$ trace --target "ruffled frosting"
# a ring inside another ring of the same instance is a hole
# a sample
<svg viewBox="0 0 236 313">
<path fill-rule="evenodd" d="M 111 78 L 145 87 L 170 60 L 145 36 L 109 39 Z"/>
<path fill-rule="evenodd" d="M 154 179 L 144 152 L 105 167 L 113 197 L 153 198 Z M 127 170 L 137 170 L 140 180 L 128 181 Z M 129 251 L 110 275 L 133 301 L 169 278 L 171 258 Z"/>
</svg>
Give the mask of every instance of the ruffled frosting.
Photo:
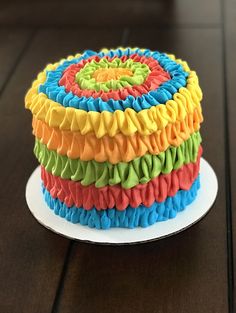
<svg viewBox="0 0 236 313">
<path fill-rule="evenodd" d="M 57 151 L 58 154 L 67 156 L 72 159 L 79 158 L 84 161 L 94 160 L 98 162 L 103 162 L 107 161 L 113 164 L 121 162 L 128 162 L 147 153 L 156 155 L 164 151 L 170 146 L 178 146 L 184 141 L 191 137 L 189 136 L 200 129 L 200 124 L 203 120 L 202 114 L 195 110 L 193 114 L 189 114 L 184 121 L 173 124 L 169 124 L 162 130 L 154 133 L 148 136 L 143 136 L 137 133 L 131 136 L 125 136 L 120 133 L 116 135 L 112 138 L 107 135 L 99 139 L 95 135 L 94 133 L 90 133 L 83 135 L 79 132 L 64 131 L 57 128 L 51 128 L 46 123 L 41 121 L 36 118 L 33 118 L 33 133 L 42 143 L 46 144 L 48 149 Z"/>
<path fill-rule="evenodd" d="M 43 187 L 44 198 L 49 207 L 53 210 L 55 214 L 73 223 L 79 223 L 83 225 L 87 225 L 92 228 L 103 229 L 108 229 L 111 227 L 123 227 L 127 228 L 142 227 L 146 227 L 158 222 L 167 220 L 176 217 L 177 213 L 184 210 L 186 206 L 193 202 L 197 196 L 197 192 L 200 186 L 199 176 L 188 191 L 180 189 L 174 197 L 169 197 L 163 202 L 155 202 L 148 208 L 143 205 L 141 205 L 134 209 L 130 207 L 122 211 L 119 211 L 115 209 L 101 210 L 97 210 L 94 208 L 90 210 L 85 210 L 82 208 L 78 208 L 74 206 L 69 208 L 62 202 L 58 199 L 53 199 L 48 191 Z"/>
<path fill-rule="evenodd" d="M 49 65 L 44 71 L 39 74 L 37 79 L 33 84 L 31 88 L 28 92 L 25 99 L 25 106 L 39 119 L 46 122 L 51 127 L 58 127 L 63 130 L 80 131 L 82 136 L 93 131 L 98 139 L 106 135 L 113 137 L 120 132 L 127 136 L 133 135 L 137 132 L 143 135 L 149 135 L 166 127 L 168 123 L 174 123 L 177 121 L 183 121 L 187 115 L 193 113 L 196 108 L 201 115 L 201 109 L 200 102 L 202 98 L 202 93 L 198 84 L 198 79 L 195 72 L 190 70 L 186 87 L 180 88 L 178 92 L 173 95 L 173 100 L 169 100 L 164 104 L 155 105 L 148 109 L 144 109 L 138 113 L 134 109 L 128 108 L 123 111 L 118 109 L 113 113 L 107 111 L 97 112 L 87 112 L 83 110 L 70 107 L 64 107 L 48 98 L 44 93 L 38 93 L 39 85 L 43 84 L 47 77 L 46 72 L 51 69 L 55 69 L 58 65 Z M 188 65 L 179 60 L 175 60 L 185 67 Z M 145 101 L 141 103 L 145 105 Z M 155 99 L 155 104 L 157 103 Z"/>
<path fill-rule="evenodd" d="M 113 80 L 119 80 L 126 76 L 131 77 L 133 78 L 134 74 L 133 71 L 127 68 L 121 68 L 119 67 L 115 68 L 111 67 L 105 68 L 99 68 L 93 72 L 90 78 L 94 78 L 96 82 L 107 82 Z M 132 81 L 131 81 L 126 82 L 132 86 Z M 123 84 L 122 87 L 123 89 Z"/>
<path fill-rule="evenodd" d="M 131 188 L 139 184 L 144 184 L 161 174 L 167 174 L 174 170 L 179 168 L 183 165 L 192 162 L 196 162 L 200 147 L 201 137 L 199 133 L 196 133 L 178 147 L 171 147 L 158 155 L 153 155 L 147 154 L 143 157 L 137 158 L 128 163 L 121 162 L 114 165 L 108 162 L 99 163 L 93 160 L 91 161 L 82 161 L 79 159 L 70 159 L 64 156 L 59 155 L 54 151 L 48 150 L 46 146 L 37 140 L 35 142 L 34 152 L 39 162 L 45 167 L 46 171 L 51 172 L 53 175 L 62 177 L 64 179 L 70 179 L 74 181 L 80 181 L 83 186 L 87 186 L 94 183 L 97 188 L 106 186 L 120 184 L 124 188 Z"/>
<path fill-rule="evenodd" d="M 139 62 L 135 62 L 131 59 L 124 62 L 117 58 L 114 58 L 110 63 L 106 58 L 98 60 L 100 61 L 93 60 L 85 65 L 76 75 L 76 81 L 79 85 L 81 89 L 84 89 L 100 91 L 102 90 L 106 92 L 112 90 L 116 90 L 121 89 L 124 87 L 132 87 L 133 85 L 137 85 L 142 84 L 145 80 L 150 71 L 147 65 Z M 105 75 L 103 74 L 108 73 Z"/>
<path fill-rule="evenodd" d="M 68 105 L 78 109 L 80 108 L 85 110 L 100 111 L 106 110 L 112 112 L 114 111 L 114 108 L 127 108 L 129 100 L 127 101 L 121 101 L 115 102 L 112 100 L 125 100 L 127 97 L 132 96 L 136 98 L 155 90 L 155 98 L 161 102 L 166 100 L 165 93 L 161 90 L 164 88 L 159 86 L 170 79 L 171 79 L 170 75 L 163 69 L 155 59 L 151 58 L 147 58 L 143 56 L 139 56 L 138 54 L 134 54 L 129 57 L 124 56 L 119 59 L 122 62 L 135 60 L 136 61 L 148 65 L 151 72 L 145 80 L 144 83 L 138 85 L 137 79 L 132 86 L 122 88 L 122 90 L 112 90 L 105 92 L 104 91 L 88 90 L 81 89 L 76 82 L 75 79 L 77 72 L 85 65 L 92 60 L 96 61 L 100 60 L 98 56 L 94 56 L 90 58 L 69 66 L 64 72 L 59 82 L 59 86 L 64 86 L 67 93 L 72 92 L 75 97 L 69 102 L 64 102 Z M 59 94 L 53 93 L 54 97 L 49 99 L 57 101 L 58 94 L 63 95 L 65 90 L 55 87 Z M 178 91 L 177 84 L 172 82 L 173 88 L 166 86 L 173 93 Z M 100 98 L 104 101 L 101 106 L 100 100 L 92 104 L 93 100 L 89 97 L 96 98 Z M 110 58 L 105 56 L 105 60 L 113 61 L 116 57 Z M 183 80 L 181 86 L 186 86 L 186 78 L 183 85 Z M 172 75 L 177 76 L 177 71 Z M 50 92 L 46 93 L 50 98 Z M 96 103 L 100 103 L 97 107 Z M 141 103 L 142 109 L 143 107 Z M 99 108 L 103 109 L 99 110 Z"/>
<path fill-rule="evenodd" d="M 201 106 L 202 94 L 196 73 L 190 70 L 186 62 L 166 54 L 139 48 L 120 48 L 109 50 L 104 49 L 98 53 L 87 50 L 81 55 L 71 56 L 54 64 L 50 64 L 40 73 L 25 96 L 25 105 L 33 114 L 33 132 L 36 138 L 34 152 L 41 165 L 44 197 L 49 206 L 56 213 L 72 222 L 103 229 L 114 227 L 146 227 L 158 221 L 162 221 L 173 217 L 195 199 L 199 185 L 199 164 L 202 151 L 199 129 L 203 119 Z"/>
<path fill-rule="evenodd" d="M 171 173 L 164 175 L 160 175 L 145 184 L 141 184 L 129 189 L 124 189 L 119 185 L 109 186 L 98 188 L 93 184 L 88 186 L 84 186 L 80 183 L 54 176 L 46 171 L 44 167 L 41 167 L 41 176 L 43 184 L 53 198 L 57 198 L 67 206 L 70 207 L 74 206 L 78 207 L 82 207 L 86 210 L 90 210 L 94 207 L 98 210 L 110 209 L 115 207 L 118 210 L 125 210 L 128 206 L 135 208 L 142 204 L 147 207 L 150 207 L 155 201 L 160 202 L 165 201 L 168 196 L 173 197 L 180 189 L 185 190 L 189 190 L 199 173 L 201 151 L 200 149 L 196 163 L 188 163 L 177 170 L 173 170 Z"/>
<path fill-rule="evenodd" d="M 99 112 L 106 111 L 113 112 L 116 110 L 124 110 L 127 108 L 132 108 L 138 112 L 141 110 L 149 108 L 160 103 L 164 103 L 172 99 L 174 93 L 178 92 L 179 88 L 186 86 L 186 78 L 188 75 L 188 71 L 184 69 L 189 69 L 186 62 L 182 65 L 177 63 L 173 58 L 164 53 L 159 53 L 158 51 L 154 51 L 137 49 L 118 49 L 116 50 L 108 51 L 107 53 L 102 51 L 98 53 L 91 51 L 85 51 L 79 58 L 75 57 L 74 59 L 62 62 L 54 68 L 47 71 L 47 76 L 45 82 L 40 85 L 38 91 L 44 93 L 48 98 L 61 104 L 66 107 L 68 106 L 89 111 L 95 111 Z M 151 58 L 158 62 L 165 72 L 170 73 L 171 79 L 170 81 L 155 89 L 149 89 L 150 92 L 142 94 L 137 98 L 131 93 L 130 97 L 127 97 L 126 101 L 118 101 L 111 99 L 108 104 L 100 98 L 96 101 L 92 98 L 86 98 L 81 99 L 72 94 L 68 94 L 63 86 L 58 87 L 58 83 L 63 73 L 70 65 L 82 63 L 84 61 L 90 61 L 94 59 L 107 58 L 117 58 L 126 57 L 129 59 L 134 59 L 145 64 L 145 60 Z"/>
</svg>

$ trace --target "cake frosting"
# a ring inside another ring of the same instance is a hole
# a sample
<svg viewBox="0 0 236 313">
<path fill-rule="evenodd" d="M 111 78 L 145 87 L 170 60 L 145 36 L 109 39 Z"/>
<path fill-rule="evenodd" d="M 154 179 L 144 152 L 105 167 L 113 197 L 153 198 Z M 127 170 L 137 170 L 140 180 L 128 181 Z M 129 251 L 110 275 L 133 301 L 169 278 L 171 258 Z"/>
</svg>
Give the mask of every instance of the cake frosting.
<svg viewBox="0 0 236 313">
<path fill-rule="evenodd" d="M 98 52 L 88 50 L 47 66 L 37 77 L 25 97 L 25 106 L 33 113 L 32 124 L 35 141 L 34 153 L 41 166 L 42 193 L 47 204 L 55 213 L 71 222 L 106 230 L 111 227 L 145 227 L 174 217 L 183 210 L 196 198 L 200 183 L 199 169 L 202 152 L 200 126 L 203 120 L 201 105 L 202 94 L 196 73 L 190 69 L 186 62 L 165 53 L 137 48 L 119 48 L 110 50 L 104 49 Z"/>
</svg>

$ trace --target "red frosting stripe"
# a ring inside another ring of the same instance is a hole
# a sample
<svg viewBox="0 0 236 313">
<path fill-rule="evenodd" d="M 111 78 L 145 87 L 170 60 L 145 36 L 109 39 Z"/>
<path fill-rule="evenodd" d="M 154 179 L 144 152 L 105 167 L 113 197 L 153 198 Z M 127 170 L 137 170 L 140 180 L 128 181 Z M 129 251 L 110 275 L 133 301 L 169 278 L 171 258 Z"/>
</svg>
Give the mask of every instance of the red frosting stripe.
<svg viewBox="0 0 236 313">
<path fill-rule="evenodd" d="M 64 72 L 62 77 L 59 82 L 59 86 L 65 86 L 66 92 L 71 92 L 75 95 L 79 97 L 85 97 L 102 98 L 103 101 L 108 101 L 109 99 L 120 100 L 124 100 L 127 96 L 131 95 L 137 97 L 147 93 L 152 90 L 157 89 L 162 83 L 171 79 L 169 73 L 164 70 L 156 60 L 150 57 L 141 56 L 137 54 L 133 54 L 128 58 L 133 60 L 133 61 L 142 63 L 148 65 L 151 71 L 144 83 L 140 85 L 136 85 L 132 87 L 125 87 L 120 90 L 112 90 L 108 92 L 91 90 L 82 90 L 76 81 L 75 77 L 78 72 L 88 63 L 94 60 L 98 62 L 101 59 L 97 56 L 93 56 L 85 60 L 80 61 L 79 63 L 70 65 Z M 112 57 L 104 56 L 108 61 L 112 61 L 114 59 L 118 57 L 116 56 Z M 124 63 L 128 59 L 127 55 L 120 58 Z"/>
<path fill-rule="evenodd" d="M 180 189 L 185 190 L 189 190 L 199 173 L 200 158 L 202 154 L 202 147 L 200 146 L 196 163 L 189 163 L 176 170 L 166 175 L 162 174 L 145 184 L 141 184 L 129 189 L 123 189 L 120 185 L 108 186 L 110 185 L 100 188 L 96 188 L 94 184 L 87 186 L 82 186 L 79 182 L 63 179 L 47 172 L 43 166 L 41 168 L 41 177 L 44 185 L 53 198 L 57 198 L 69 207 L 74 205 L 77 207 L 82 207 L 86 210 L 89 210 L 94 207 L 99 210 L 107 209 L 115 207 L 119 210 L 125 210 L 129 205 L 134 208 L 142 204 L 149 208 L 155 201 L 159 202 L 163 202 L 168 196 L 173 197 Z"/>
</svg>

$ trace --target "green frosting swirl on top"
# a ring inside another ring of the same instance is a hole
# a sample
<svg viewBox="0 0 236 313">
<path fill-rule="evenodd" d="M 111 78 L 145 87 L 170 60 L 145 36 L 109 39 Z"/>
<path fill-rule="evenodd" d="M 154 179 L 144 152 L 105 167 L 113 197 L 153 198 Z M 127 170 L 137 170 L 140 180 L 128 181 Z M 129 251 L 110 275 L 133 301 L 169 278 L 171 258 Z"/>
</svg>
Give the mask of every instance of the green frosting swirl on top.
<svg viewBox="0 0 236 313">
<path fill-rule="evenodd" d="M 135 62 L 131 59 L 126 60 L 128 61 L 123 62 L 118 58 L 113 59 L 115 60 L 109 61 L 106 59 L 102 59 L 99 61 L 92 60 L 91 62 L 86 64 L 76 75 L 76 80 L 79 85 L 81 89 L 86 89 L 99 91 L 102 90 L 106 92 L 110 90 L 116 90 L 120 89 L 124 87 L 128 87 L 136 85 L 139 85 L 143 83 L 150 72 L 150 70 L 148 66 L 139 62 Z M 133 76 L 121 76 L 120 79 L 115 80 L 111 80 L 104 82 L 97 82 L 95 78 L 93 78 L 93 73 L 97 70 L 102 68 L 127 68 L 133 71 Z"/>
<path fill-rule="evenodd" d="M 100 163 L 93 160 L 91 161 L 82 161 L 79 159 L 71 159 L 65 156 L 59 155 L 54 151 L 50 150 L 36 138 L 34 152 L 38 160 L 45 168 L 49 172 L 56 176 L 60 176 L 64 179 L 70 179 L 74 181 L 80 181 L 82 185 L 86 186 L 94 183 L 97 188 L 109 185 L 121 184 L 123 188 L 131 188 L 141 183 L 142 184 L 146 183 L 161 174 L 167 174 L 174 170 L 179 168 L 183 165 L 192 162 L 196 162 L 201 141 L 201 136 L 199 132 L 195 132 L 188 140 L 184 142 L 178 147 L 169 147 L 166 151 L 156 155 L 146 154 L 145 156 L 137 158 L 127 163 L 123 162 L 116 164 L 112 164 L 108 162 L 104 162 Z"/>
</svg>

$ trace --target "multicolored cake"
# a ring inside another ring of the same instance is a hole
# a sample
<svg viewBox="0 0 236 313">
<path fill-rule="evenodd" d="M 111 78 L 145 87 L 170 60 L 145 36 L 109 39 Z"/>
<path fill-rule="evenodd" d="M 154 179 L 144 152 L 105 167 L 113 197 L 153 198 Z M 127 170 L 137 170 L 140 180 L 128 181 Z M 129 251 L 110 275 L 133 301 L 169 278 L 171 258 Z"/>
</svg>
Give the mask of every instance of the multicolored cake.
<svg viewBox="0 0 236 313">
<path fill-rule="evenodd" d="M 120 48 L 110 50 L 104 49 L 99 52 L 89 50 L 47 66 L 38 76 L 27 93 L 25 100 L 25 107 L 31 110 L 33 117 L 33 133 L 35 137 L 34 153 L 41 166 L 42 192 L 47 205 L 56 214 L 72 222 L 99 229 L 108 229 L 112 227 L 123 227 L 127 228 L 144 227 L 173 218 L 196 198 L 200 183 L 199 172 L 200 158 L 202 154 L 200 126 L 203 120 L 201 106 L 202 94 L 196 73 L 190 70 L 187 63 L 168 54 L 137 48 Z"/>
</svg>

